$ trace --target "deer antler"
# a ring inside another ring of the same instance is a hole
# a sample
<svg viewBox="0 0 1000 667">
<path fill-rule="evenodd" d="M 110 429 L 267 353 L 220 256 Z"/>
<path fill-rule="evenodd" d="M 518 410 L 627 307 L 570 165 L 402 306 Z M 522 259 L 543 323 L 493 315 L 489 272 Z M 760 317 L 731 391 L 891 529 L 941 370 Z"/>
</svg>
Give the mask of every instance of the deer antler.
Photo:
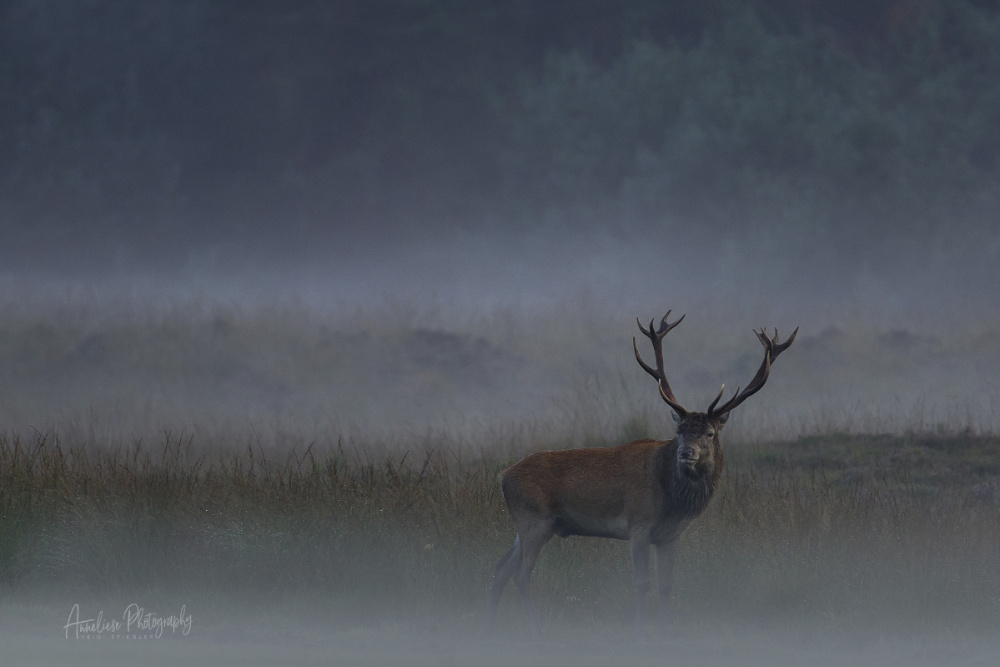
<svg viewBox="0 0 1000 667">
<path fill-rule="evenodd" d="M 659 328 L 654 331 L 654 324 L 655 320 L 651 320 L 649 327 L 645 328 L 637 317 L 637 323 L 641 332 L 649 338 L 653 346 L 657 366 L 655 370 L 643 361 L 638 349 L 636 340 L 633 336 L 633 342 L 636 360 L 645 371 L 657 381 L 660 394 L 664 401 L 681 417 L 685 416 L 687 412 L 677 401 L 669 385 L 664 368 L 662 348 L 662 340 L 667 333 L 684 319 L 684 314 L 672 324 L 668 324 L 667 319 L 671 311 L 667 311 L 661 321 Z"/>
<path fill-rule="evenodd" d="M 780 343 L 777 328 L 772 338 L 767 336 L 766 331 L 763 327 L 759 332 L 754 330 L 765 350 L 764 358 L 757 372 L 745 390 L 741 392 L 738 387 L 735 395 L 723 405 L 716 409 L 716 405 L 722 396 L 723 389 L 709 407 L 707 414 L 712 417 L 719 417 L 725 415 L 762 388 L 768 379 L 771 363 L 785 350 L 793 343 L 799 329 L 797 328 L 785 343 Z"/>
</svg>

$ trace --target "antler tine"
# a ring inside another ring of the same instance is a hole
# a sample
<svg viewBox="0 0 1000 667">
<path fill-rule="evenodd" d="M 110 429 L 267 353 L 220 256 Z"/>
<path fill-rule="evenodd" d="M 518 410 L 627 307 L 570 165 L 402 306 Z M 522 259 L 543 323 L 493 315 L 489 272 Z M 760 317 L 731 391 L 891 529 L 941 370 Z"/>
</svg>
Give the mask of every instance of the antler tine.
<svg viewBox="0 0 1000 667">
<path fill-rule="evenodd" d="M 635 355 L 637 361 L 644 370 L 658 380 L 660 379 L 657 371 L 652 368 L 647 364 L 642 359 L 637 347 L 637 342 L 635 337 L 633 337 L 633 343 Z"/>
<path fill-rule="evenodd" d="M 658 389 L 662 399 L 681 417 L 685 416 L 687 412 L 684 408 L 665 392 L 663 383 L 658 383 Z"/>
<path fill-rule="evenodd" d="M 642 325 L 641 321 L 637 317 L 637 323 L 640 330 L 648 337 L 652 339 L 654 335 L 661 339 L 671 330 L 679 324 L 687 314 L 681 316 L 678 320 L 672 323 L 668 323 L 668 318 L 672 310 L 668 310 L 666 314 L 661 319 L 659 327 L 654 329 L 655 318 L 651 320 L 648 329 Z"/>
<path fill-rule="evenodd" d="M 706 412 L 711 413 L 714 408 L 719 401 L 722 397 L 725 389 L 725 384 L 723 383 L 721 387 L 720 391 L 716 398 L 713 401 L 708 408 Z"/>
<path fill-rule="evenodd" d="M 668 310 L 661 320 L 660 327 L 657 332 L 657 336 L 662 339 L 665 335 L 682 321 L 686 315 L 682 315 L 678 320 L 671 324 L 668 324 L 667 319 L 672 311 Z"/>
<path fill-rule="evenodd" d="M 748 386 L 741 392 L 736 393 L 730 400 L 714 411 L 710 411 L 710 416 L 717 416 L 725 414 L 732 410 L 749 397 L 761 389 L 766 381 L 769 374 L 771 358 L 770 351 L 766 351 L 764 359 L 754 378 Z"/>
<path fill-rule="evenodd" d="M 655 319 L 651 320 L 647 330 L 637 317 L 637 324 L 640 330 L 652 342 L 656 364 L 655 370 L 642 359 L 638 350 L 636 338 L 633 336 L 633 345 L 636 359 L 642 368 L 657 381 L 661 396 L 678 414 L 686 414 L 685 410 L 677 401 L 669 385 L 664 368 L 662 345 L 662 339 L 667 333 L 684 319 L 684 315 L 672 324 L 667 321 L 671 311 L 668 310 L 662 319 L 659 328 L 655 328 Z"/>
<path fill-rule="evenodd" d="M 779 335 L 776 327 L 773 338 L 767 336 L 766 329 L 762 327 L 760 331 L 753 330 L 765 349 L 764 358 L 756 374 L 743 392 L 739 391 L 728 401 L 716 410 L 714 401 L 707 412 L 714 417 L 726 414 L 762 388 L 768 379 L 771 365 L 775 359 L 793 343 L 798 332 L 798 326 L 786 342 L 779 344 Z"/>
<path fill-rule="evenodd" d="M 775 336 L 774 341 L 775 348 L 772 353 L 772 360 L 789 347 L 794 341 L 799 330 L 797 326 L 793 333 L 785 343 L 779 345 L 778 340 L 777 329 L 775 329 Z"/>
</svg>

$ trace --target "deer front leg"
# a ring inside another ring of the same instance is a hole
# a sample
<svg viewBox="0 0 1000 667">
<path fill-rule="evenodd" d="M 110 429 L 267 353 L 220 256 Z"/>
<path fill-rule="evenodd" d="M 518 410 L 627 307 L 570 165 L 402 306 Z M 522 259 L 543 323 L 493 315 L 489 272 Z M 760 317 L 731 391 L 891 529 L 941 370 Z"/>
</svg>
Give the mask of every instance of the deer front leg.
<svg viewBox="0 0 1000 667">
<path fill-rule="evenodd" d="M 542 639 L 543 633 L 530 594 L 530 583 L 532 571 L 542 548 L 552 535 L 551 524 L 536 524 L 519 528 L 517 540 L 520 546 L 520 561 L 513 576 L 520 595 L 523 606 L 534 635 L 536 639 Z"/>
<path fill-rule="evenodd" d="M 634 637 L 638 639 L 642 637 L 645 623 L 645 615 L 646 599 L 650 588 L 649 565 L 650 541 L 644 536 L 631 536 L 630 545 L 635 577 L 636 597 L 636 607 Z"/>
<path fill-rule="evenodd" d="M 669 541 L 656 545 L 659 604 L 659 623 L 661 627 L 661 631 L 665 636 L 669 631 L 669 603 L 672 590 L 672 576 L 677 547 L 677 537 Z"/>
</svg>

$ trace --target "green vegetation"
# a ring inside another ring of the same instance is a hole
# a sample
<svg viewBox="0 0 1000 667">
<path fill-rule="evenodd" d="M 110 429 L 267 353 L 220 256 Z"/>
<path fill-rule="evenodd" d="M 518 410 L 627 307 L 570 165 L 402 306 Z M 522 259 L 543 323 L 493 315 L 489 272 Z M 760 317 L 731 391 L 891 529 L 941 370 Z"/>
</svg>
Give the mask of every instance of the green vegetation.
<svg viewBox="0 0 1000 667">
<path fill-rule="evenodd" d="M 403 455 L 345 444 L 325 453 L 306 447 L 279 454 L 253 446 L 238 452 L 211 451 L 211 445 L 168 435 L 157 448 L 141 443 L 111 451 L 77 446 L 40 435 L 28 442 L 11 436 L 0 439 L 0 576 L 7 598 L 62 603 L 69 599 L 146 600 L 148 605 L 183 603 L 207 620 L 236 606 L 248 613 L 264 609 L 322 610 L 323 621 L 338 629 L 393 622 L 476 628 L 493 564 L 514 538 L 494 479 L 500 469 L 520 456 L 512 449 L 411 443 Z M 997 466 L 983 463 L 1000 459 L 997 437 L 950 436 L 862 437 L 835 436 L 729 448 L 731 463 L 723 488 L 707 513 L 683 536 L 674 601 L 681 624 L 698 622 L 822 627 L 834 631 L 911 635 L 925 630 L 990 630 L 1000 599 L 1000 521 Z M 536 574 L 538 605 L 550 627 L 628 627 L 632 602 L 630 564 L 624 543 L 595 539 L 554 540 L 545 550 Z M 521 628 L 512 594 L 501 609 L 500 628 Z M 518 446 L 529 450 L 543 444 L 529 437 Z"/>
</svg>

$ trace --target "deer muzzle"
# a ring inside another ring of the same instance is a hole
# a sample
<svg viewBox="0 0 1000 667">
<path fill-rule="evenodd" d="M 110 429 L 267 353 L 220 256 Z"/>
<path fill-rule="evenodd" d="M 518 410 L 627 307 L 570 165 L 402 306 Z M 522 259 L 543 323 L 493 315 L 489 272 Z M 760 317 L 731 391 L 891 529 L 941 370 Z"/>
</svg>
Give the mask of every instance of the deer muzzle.
<svg viewBox="0 0 1000 667">
<path fill-rule="evenodd" d="M 678 460 L 680 464 L 692 468 L 694 467 L 698 460 L 698 456 L 696 451 L 694 448 L 687 446 L 683 446 L 678 449 Z"/>
</svg>

